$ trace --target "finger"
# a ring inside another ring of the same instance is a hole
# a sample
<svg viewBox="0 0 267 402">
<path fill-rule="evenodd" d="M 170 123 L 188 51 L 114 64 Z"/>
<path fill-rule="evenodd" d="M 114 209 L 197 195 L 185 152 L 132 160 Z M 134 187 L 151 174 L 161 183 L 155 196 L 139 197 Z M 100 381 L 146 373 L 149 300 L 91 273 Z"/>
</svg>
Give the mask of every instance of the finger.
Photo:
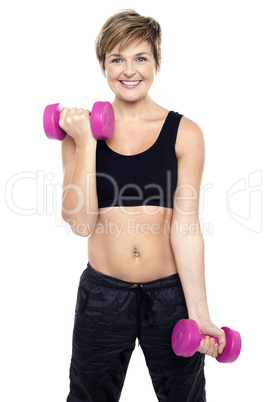
<svg viewBox="0 0 267 402">
<path fill-rule="evenodd" d="M 76 114 L 78 109 L 75 107 L 71 109 L 69 109 L 69 113 L 67 114 L 72 115 Z"/>
<path fill-rule="evenodd" d="M 218 344 L 215 344 L 213 352 L 211 355 L 214 359 L 215 358 L 218 356 Z"/>
<path fill-rule="evenodd" d="M 205 339 L 202 339 L 199 344 L 198 349 L 197 347 L 197 352 L 203 353 L 203 352 L 205 345 Z"/>
<path fill-rule="evenodd" d="M 215 339 L 213 338 L 211 338 L 209 351 L 208 352 L 207 354 L 215 358 L 216 357 L 218 356 L 218 345 L 219 344 L 215 343 Z"/>
<path fill-rule="evenodd" d="M 89 115 L 89 111 L 87 110 L 82 109 L 78 109 L 75 114 L 74 114 L 70 116 L 73 121 L 77 122 L 88 121 L 90 117 Z"/>
<path fill-rule="evenodd" d="M 216 358 L 218 355 L 218 344 L 216 343 L 214 338 L 206 337 L 207 338 L 203 339 L 202 340 L 200 343 L 197 351 L 204 354 L 211 356 Z"/>
<path fill-rule="evenodd" d="M 63 119 L 67 114 L 70 110 L 69 108 L 65 107 L 64 106 L 60 113 L 60 118 Z"/>
<path fill-rule="evenodd" d="M 205 340 L 205 344 L 204 353 L 206 354 L 210 354 L 211 344 L 211 339 L 210 337 L 206 337 Z"/>
<path fill-rule="evenodd" d="M 226 341 L 225 332 L 226 331 L 222 330 L 221 329 L 222 333 L 218 338 L 219 343 L 218 352 L 220 354 L 222 353 L 226 345 Z"/>
<path fill-rule="evenodd" d="M 201 340 L 198 350 L 200 353 L 207 354 L 208 351 L 210 346 L 210 339 L 208 336 L 206 337 L 205 338 Z"/>
<path fill-rule="evenodd" d="M 205 339 L 205 354 L 208 355 L 212 355 L 214 351 L 215 342 L 213 338 L 208 337 L 208 338 Z"/>
<path fill-rule="evenodd" d="M 86 116 L 84 117 L 89 117 L 90 115 L 90 111 L 87 109 L 82 109 L 81 115 Z"/>
<path fill-rule="evenodd" d="M 76 114 L 79 115 L 83 114 L 84 113 L 84 109 L 82 108 L 80 108 L 76 110 Z"/>
</svg>

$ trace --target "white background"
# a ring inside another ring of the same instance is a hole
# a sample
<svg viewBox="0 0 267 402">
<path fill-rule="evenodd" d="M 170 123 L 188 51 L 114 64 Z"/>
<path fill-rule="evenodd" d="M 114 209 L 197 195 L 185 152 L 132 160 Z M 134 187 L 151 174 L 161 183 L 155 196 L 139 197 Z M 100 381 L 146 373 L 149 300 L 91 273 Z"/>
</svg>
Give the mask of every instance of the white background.
<svg viewBox="0 0 267 402">
<path fill-rule="evenodd" d="M 60 207 L 62 174 L 60 142 L 48 141 L 43 132 L 42 115 L 46 104 L 60 102 L 69 107 L 91 107 L 96 100 L 113 100 L 113 96 L 100 71 L 94 52 L 94 40 L 106 19 L 121 9 L 132 8 L 144 15 L 151 15 L 161 23 L 163 31 L 162 68 L 150 93 L 153 99 L 165 107 L 177 111 L 198 123 L 204 132 L 206 147 L 206 156 L 200 212 L 205 240 L 206 272 L 209 305 L 213 321 L 220 326 L 227 325 L 241 332 L 244 346 L 239 358 L 234 364 L 221 364 L 210 358 L 206 358 L 207 396 L 209 402 L 266 401 L 266 374 L 263 369 L 266 352 L 266 216 L 263 207 L 266 203 L 266 80 L 266 19 L 264 1 L 153 1 L 101 1 L 77 0 L 11 1 L 1 7 L 1 189 L 1 230 L 2 234 L 1 249 L 1 401 L 52 402 L 65 401 L 68 391 L 68 380 L 75 301 L 79 278 L 87 263 L 86 239 L 73 235 L 62 221 Z M 131 360 L 121 398 L 121 402 L 142 401 L 155 402 L 156 399 L 141 350 L 137 346 Z"/>
</svg>

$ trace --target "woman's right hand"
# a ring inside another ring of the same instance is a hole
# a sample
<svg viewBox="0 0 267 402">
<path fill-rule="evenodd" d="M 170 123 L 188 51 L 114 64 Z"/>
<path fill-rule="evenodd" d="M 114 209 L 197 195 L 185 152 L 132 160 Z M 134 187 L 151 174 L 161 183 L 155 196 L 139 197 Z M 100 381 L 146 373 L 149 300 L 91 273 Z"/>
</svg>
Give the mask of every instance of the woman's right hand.
<svg viewBox="0 0 267 402">
<path fill-rule="evenodd" d="M 91 128 L 90 119 L 90 111 L 87 109 L 79 109 L 75 108 L 71 109 L 64 107 L 60 113 L 59 124 L 60 128 L 73 138 L 77 146 L 78 145 L 82 145 L 88 143 L 95 142 L 96 140 L 93 135 Z"/>
</svg>

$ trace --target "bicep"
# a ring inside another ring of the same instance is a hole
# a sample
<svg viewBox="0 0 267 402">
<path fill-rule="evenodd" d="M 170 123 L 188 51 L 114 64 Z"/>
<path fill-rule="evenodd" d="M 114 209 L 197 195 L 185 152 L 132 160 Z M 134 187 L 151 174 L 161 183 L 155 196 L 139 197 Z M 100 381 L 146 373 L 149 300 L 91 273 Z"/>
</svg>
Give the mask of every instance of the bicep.
<svg viewBox="0 0 267 402">
<path fill-rule="evenodd" d="M 71 181 L 72 176 L 75 162 L 76 152 L 76 145 L 74 139 L 70 136 L 68 134 L 62 142 L 62 154 L 63 176 L 63 197 L 67 188 Z"/>
<path fill-rule="evenodd" d="M 179 225 L 195 223 L 198 221 L 200 188 L 204 166 L 205 152 L 204 137 L 202 131 L 198 125 L 189 119 L 183 117 L 180 123 L 179 131 L 176 144 L 176 152 L 178 163 L 178 178 L 174 201 L 173 214 L 173 219 L 178 220 Z"/>
</svg>

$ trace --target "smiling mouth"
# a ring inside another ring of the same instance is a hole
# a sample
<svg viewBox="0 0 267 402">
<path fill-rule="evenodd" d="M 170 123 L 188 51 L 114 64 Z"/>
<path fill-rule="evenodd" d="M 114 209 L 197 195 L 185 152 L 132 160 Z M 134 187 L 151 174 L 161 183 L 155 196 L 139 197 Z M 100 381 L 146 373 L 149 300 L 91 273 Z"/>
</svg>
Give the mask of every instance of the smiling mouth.
<svg viewBox="0 0 267 402">
<path fill-rule="evenodd" d="M 119 81 L 125 86 L 130 87 L 134 87 L 138 85 L 141 81 L 142 80 L 134 81 L 121 81 L 123 80 Z"/>
</svg>

